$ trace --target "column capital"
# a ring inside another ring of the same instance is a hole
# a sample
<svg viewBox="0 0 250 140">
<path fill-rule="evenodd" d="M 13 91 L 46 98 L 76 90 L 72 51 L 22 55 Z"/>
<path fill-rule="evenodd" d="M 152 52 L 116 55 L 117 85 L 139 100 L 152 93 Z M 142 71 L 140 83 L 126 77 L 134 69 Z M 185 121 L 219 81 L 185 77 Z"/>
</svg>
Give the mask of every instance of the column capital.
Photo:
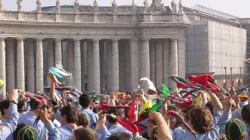
<svg viewBox="0 0 250 140">
<path fill-rule="evenodd" d="M 24 41 L 24 38 L 23 37 L 19 37 L 17 38 L 16 38 L 18 42 L 23 41 Z"/>
<path fill-rule="evenodd" d="M 93 43 L 99 43 L 100 40 L 98 39 L 93 39 Z"/>
<path fill-rule="evenodd" d="M 117 42 L 121 39 L 112 39 L 112 43 L 119 43 Z"/>
<path fill-rule="evenodd" d="M 130 39 L 130 42 L 135 43 L 133 42 L 138 42 L 140 40 L 137 38 L 134 38 Z"/>
<path fill-rule="evenodd" d="M 177 43 L 178 39 L 173 38 L 169 39 L 172 41 L 176 41 Z"/>
<path fill-rule="evenodd" d="M 150 39 L 148 38 L 143 38 L 142 40 L 141 38 L 142 42 L 149 42 Z"/>
<path fill-rule="evenodd" d="M 80 43 L 81 41 L 81 39 L 74 39 L 75 44 L 76 43 Z"/>
<path fill-rule="evenodd" d="M 36 38 L 36 42 L 42 42 L 43 40 L 43 38 Z"/>
<path fill-rule="evenodd" d="M 61 42 L 62 38 L 55 38 L 56 43 L 57 42 Z"/>
</svg>

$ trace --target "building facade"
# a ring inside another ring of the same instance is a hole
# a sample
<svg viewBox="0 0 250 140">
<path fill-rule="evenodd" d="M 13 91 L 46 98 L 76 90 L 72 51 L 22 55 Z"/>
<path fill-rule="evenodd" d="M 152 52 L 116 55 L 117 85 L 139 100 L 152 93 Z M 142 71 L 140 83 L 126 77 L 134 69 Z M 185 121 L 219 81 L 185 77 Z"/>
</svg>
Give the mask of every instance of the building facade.
<svg viewBox="0 0 250 140">
<path fill-rule="evenodd" d="M 56 6 L 41 8 L 41 0 L 37 0 L 37 10 L 34 12 L 26 12 L 22 11 L 22 2 L 17 0 L 18 11 L 3 11 L 1 6 L 0 19 L 0 78 L 7 82 L 2 92 L 11 92 L 11 90 L 16 88 L 34 92 L 38 90 L 43 91 L 44 86 L 49 86 L 47 72 L 48 68 L 56 65 L 62 63 L 65 69 L 73 73 L 73 78 L 67 81 L 67 84 L 82 90 L 90 90 L 94 89 L 99 93 L 103 87 L 113 91 L 121 89 L 124 90 L 138 87 L 137 86 L 140 77 L 149 77 L 158 85 L 164 83 L 175 89 L 175 84 L 168 79 L 169 75 L 176 75 L 185 76 L 185 30 L 189 23 L 181 5 L 177 12 L 177 4 L 173 3 L 172 11 L 168 6 L 164 6 L 156 1 L 150 5 L 145 0 L 144 7 L 138 7 L 133 2 L 132 6 L 118 6 L 113 2 L 111 7 L 99 7 L 95 0 L 94 6 L 79 6 L 76 2 L 74 6 L 60 6 L 60 1 L 56 0 Z"/>
<path fill-rule="evenodd" d="M 240 22 L 243 28 L 247 30 L 247 51 L 246 58 L 250 58 L 250 19 L 248 18 L 244 18 L 246 19 L 240 19 Z M 247 65 L 246 68 L 246 72 L 247 74 L 245 78 L 247 83 L 250 83 L 250 65 Z"/>
<path fill-rule="evenodd" d="M 219 85 L 222 86 L 226 83 L 228 88 L 232 85 L 236 87 L 243 85 L 243 80 L 246 74 L 244 61 L 246 58 L 246 51 L 247 33 L 245 29 L 241 25 L 237 17 L 204 7 L 205 6 L 197 6 L 194 8 L 185 8 L 184 10 L 189 19 L 193 23 L 188 26 L 186 33 L 186 75 L 197 74 L 215 72 L 215 77 L 217 80 Z"/>
</svg>

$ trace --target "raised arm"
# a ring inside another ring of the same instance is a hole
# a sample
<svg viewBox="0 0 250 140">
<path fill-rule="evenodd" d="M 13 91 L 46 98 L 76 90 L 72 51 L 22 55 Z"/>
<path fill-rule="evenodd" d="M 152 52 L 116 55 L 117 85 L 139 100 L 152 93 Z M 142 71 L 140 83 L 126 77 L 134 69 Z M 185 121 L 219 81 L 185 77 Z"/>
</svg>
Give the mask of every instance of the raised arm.
<svg viewBox="0 0 250 140">
<path fill-rule="evenodd" d="M 210 90 L 208 90 L 208 92 L 210 95 L 212 102 L 214 106 L 215 107 L 219 110 L 222 111 L 223 109 L 223 107 L 219 99 L 216 95 L 215 93 L 214 93 Z"/>
<path fill-rule="evenodd" d="M 55 83 L 53 81 L 53 77 L 49 72 L 50 82 L 50 94 L 49 94 L 51 99 L 54 99 L 55 87 Z"/>
<path fill-rule="evenodd" d="M 17 104 L 18 94 L 18 90 L 14 90 L 9 96 L 10 105 L 9 107 L 8 118 L 7 116 L 6 122 L 1 125 L 0 126 L 1 130 L 0 128 L 0 140 L 4 140 L 16 129 L 17 123 L 19 116 L 19 114 L 17 110 Z"/>
<path fill-rule="evenodd" d="M 46 108 L 43 110 L 42 109 L 40 113 L 41 119 L 49 133 L 48 134 L 49 138 L 48 136 L 48 140 L 59 140 L 60 138 L 60 134 L 59 130 L 55 127 L 51 120 L 49 120 L 48 116 L 48 112 Z"/>
<path fill-rule="evenodd" d="M 168 125 L 165 121 L 161 113 L 157 112 L 149 112 L 149 118 L 150 120 L 154 120 L 156 124 L 158 132 L 157 130 L 157 133 L 158 139 L 167 140 L 173 140 L 173 139 L 170 133 L 170 129 Z"/>
</svg>

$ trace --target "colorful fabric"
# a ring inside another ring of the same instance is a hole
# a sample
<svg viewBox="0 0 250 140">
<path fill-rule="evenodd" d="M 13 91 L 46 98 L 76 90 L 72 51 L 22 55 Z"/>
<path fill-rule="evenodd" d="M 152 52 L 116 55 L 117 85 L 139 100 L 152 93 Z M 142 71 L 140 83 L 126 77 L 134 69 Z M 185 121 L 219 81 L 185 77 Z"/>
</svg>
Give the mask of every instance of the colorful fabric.
<svg viewBox="0 0 250 140">
<path fill-rule="evenodd" d="M 147 111 L 145 110 L 148 109 L 152 107 L 152 101 L 150 100 L 146 100 L 145 104 L 142 105 L 144 106 L 142 106 L 140 111 L 139 114 L 141 114 Z"/>
<path fill-rule="evenodd" d="M 169 98 L 168 98 L 170 102 L 180 108 L 187 108 L 192 105 L 193 101 L 188 101 L 184 99 L 173 98 L 171 97 Z"/>
<path fill-rule="evenodd" d="M 170 79 L 174 81 L 175 83 L 176 81 L 177 87 L 178 88 L 188 88 L 192 85 L 191 84 L 190 82 L 186 80 L 181 77 L 177 76 L 170 76 Z"/>
<path fill-rule="evenodd" d="M 193 84 L 199 84 L 205 87 L 206 88 L 208 88 L 212 90 L 210 91 L 217 92 L 221 92 L 221 90 L 219 86 L 217 85 L 216 85 L 214 77 L 209 74 L 205 74 L 203 75 L 198 76 L 194 75 L 189 76 L 189 80 L 192 81 Z"/>
<path fill-rule="evenodd" d="M 119 124 L 120 124 L 134 134 L 137 134 L 135 133 L 140 132 L 144 130 L 144 128 L 139 126 L 134 123 L 132 123 L 127 119 L 124 117 L 118 117 L 117 119 Z"/>
</svg>

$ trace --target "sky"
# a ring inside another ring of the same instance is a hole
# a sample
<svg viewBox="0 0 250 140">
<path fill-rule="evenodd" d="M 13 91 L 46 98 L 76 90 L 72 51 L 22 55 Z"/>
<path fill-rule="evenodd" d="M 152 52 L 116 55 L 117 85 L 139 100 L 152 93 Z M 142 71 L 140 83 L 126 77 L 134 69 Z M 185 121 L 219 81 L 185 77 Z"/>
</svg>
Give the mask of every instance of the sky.
<svg viewBox="0 0 250 140">
<path fill-rule="evenodd" d="M 250 0 L 182 0 L 184 6 L 193 7 L 196 5 L 201 5 L 207 7 L 226 13 L 236 16 L 241 17 L 249 17 L 250 19 L 250 10 L 249 6 L 250 4 Z M 23 10 L 26 11 L 32 11 L 36 9 L 36 0 L 22 0 L 23 2 Z M 17 8 L 16 0 L 1 0 L 3 1 L 4 9 L 7 10 L 16 10 Z M 43 8 L 45 6 L 51 6 L 55 5 L 56 0 L 41 0 Z M 97 0 L 99 6 L 111 6 L 111 2 L 114 0 Z M 116 0 L 116 1 L 118 5 L 130 5 L 132 2 L 132 0 Z M 93 5 L 93 0 L 77 0 L 79 1 L 81 5 Z M 61 5 L 66 5 L 73 4 L 75 0 L 59 0 L 61 1 Z M 135 0 L 136 5 L 143 5 L 144 0 Z M 172 0 L 161 0 L 164 4 L 169 6 Z M 152 0 L 147 0 L 151 3 Z M 180 0 L 175 0 L 178 1 Z"/>
</svg>

